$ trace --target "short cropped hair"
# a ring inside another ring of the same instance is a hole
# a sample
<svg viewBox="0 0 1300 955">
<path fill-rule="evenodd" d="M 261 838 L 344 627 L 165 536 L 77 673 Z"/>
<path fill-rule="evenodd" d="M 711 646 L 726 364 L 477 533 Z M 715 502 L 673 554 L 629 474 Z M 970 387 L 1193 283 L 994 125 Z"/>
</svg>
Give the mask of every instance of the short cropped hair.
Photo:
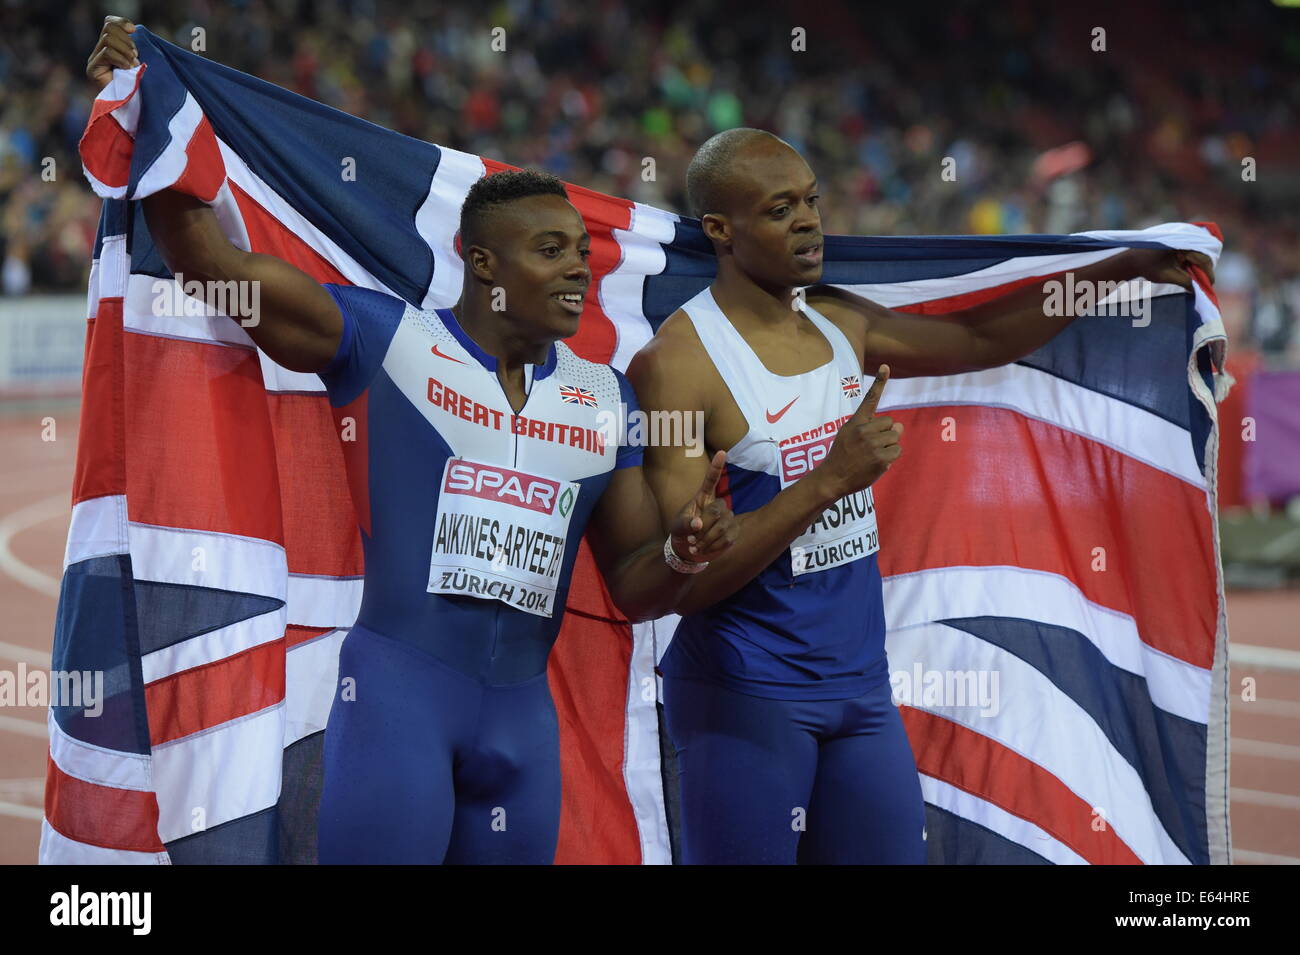
<svg viewBox="0 0 1300 955">
<path fill-rule="evenodd" d="M 488 231 L 488 222 L 494 210 L 502 205 L 521 199 L 541 195 L 556 195 L 568 199 L 563 182 L 554 175 L 536 170 L 505 171 L 482 177 L 471 186 L 461 208 L 459 229 L 462 249 L 482 242 Z"/>
<path fill-rule="evenodd" d="M 741 127 L 721 132 L 708 139 L 696 152 L 689 165 L 686 178 L 687 200 L 691 215 L 699 219 L 709 213 L 722 212 L 726 206 L 726 185 L 731 167 L 742 150 L 756 140 L 767 139 L 785 142 L 772 133 L 755 128 Z"/>
</svg>

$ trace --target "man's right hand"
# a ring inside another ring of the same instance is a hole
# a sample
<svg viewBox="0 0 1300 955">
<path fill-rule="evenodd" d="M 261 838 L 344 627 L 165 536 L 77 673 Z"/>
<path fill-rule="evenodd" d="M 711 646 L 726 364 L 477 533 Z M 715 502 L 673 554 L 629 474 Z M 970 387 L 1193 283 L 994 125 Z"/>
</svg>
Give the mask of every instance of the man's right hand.
<svg viewBox="0 0 1300 955">
<path fill-rule="evenodd" d="M 107 16 L 98 42 L 87 63 L 86 75 L 100 90 L 111 81 L 113 68 L 129 69 L 140 65 L 135 45 L 130 35 L 136 28 L 135 24 L 121 17 Z"/>
<path fill-rule="evenodd" d="M 272 255 L 248 252 L 233 246 L 208 203 L 173 188 L 164 188 L 141 199 L 149 234 L 166 267 L 177 277 L 202 284 L 202 301 L 240 323 L 254 343 L 273 361 L 291 371 L 317 373 L 326 368 L 336 354 L 344 331 L 342 314 L 328 291 L 306 272 Z M 111 81 L 113 69 L 128 69 L 141 65 L 131 35 L 137 26 L 122 17 L 107 17 L 98 43 L 88 61 L 86 75 L 102 89 Z M 238 298 L 240 309 L 232 309 L 227 294 L 242 285 Z"/>
<path fill-rule="evenodd" d="M 881 365 L 872 386 L 854 414 L 840 429 L 826 458 L 809 475 L 827 483 L 829 495 L 835 500 L 869 486 L 877 480 L 901 454 L 900 436 L 904 426 L 886 415 L 876 416 L 875 412 L 889 376 L 889 366 Z"/>
</svg>

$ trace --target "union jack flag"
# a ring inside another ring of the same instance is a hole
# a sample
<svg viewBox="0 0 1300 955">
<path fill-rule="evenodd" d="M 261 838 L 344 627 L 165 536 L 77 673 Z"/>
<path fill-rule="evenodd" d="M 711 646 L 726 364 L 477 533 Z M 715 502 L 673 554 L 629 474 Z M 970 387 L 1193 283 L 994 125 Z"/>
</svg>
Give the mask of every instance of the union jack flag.
<svg viewBox="0 0 1300 955">
<path fill-rule="evenodd" d="M 136 200 L 169 187 L 204 199 L 239 247 L 282 257 L 320 280 L 383 290 L 421 308 L 450 306 L 461 295 L 462 265 L 453 246 L 458 209 L 471 183 L 505 164 L 405 137 L 176 47 L 139 26 L 133 36 L 143 66 L 117 73 L 97 98 L 81 148 L 87 178 L 105 200 L 89 287 L 83 418 L 53 657 L 60 670 L 106 670 L 114 688 L 98 719 L 74 707 L 52 707 L 41 861 L 58 863 L 313 862 L 323 731 L 336 686 L 339 647 L 358 612 L 365 566 L 338 436 L 321 380 L 272 364 L 237 324 L 221 316 L 157 317 L 154 283 L 170 279 Z M 928 673 L 998 673 L 1002 706 L 985 714 L 913 693 L 902 709 L 925 795 L 931 863 L 1228 863 L 1227 636 L 1216 522 L 1217 401 L 1226 389 L 1210 355 L 1226 338 L 1211 286 L 1200 274 L 1193 290 L 1156 285 L 1145 327 L 1099 315 L 1074 324 L 1021 362 L 970 374 L 892 381 L 880 407 L 907 425 L 908 451 L 876 485 L 890 669 L 923 688 Z M 671 859 L 655 702 L 644 698 L 674 621 L 629 625 L 614 608 L 584 547 L 548 671 L 559 716 L 564 796 L 557 862 L 665 862 Z M 1212 225 L 1176 223 L 1143 230 L 1054 236 L 826 237 L 824 280 L 900 311 L 947 313 L 1135 247 L 1193 249 L 1218 258 L 1222 239 Z M 591 234 L 596 285 L 571 348 L 581 356 L 623 369 L 669 314 L 713 281 L 717 264 L 696 220 L 571 185 L 568 192 Z M 340 156 L 353 156 L 365 176 L 343 183 Z M 1106 548 L 1108 572 L 1089 566 L 1096 547 Z M 941 440 L 947 422 L 962 440 Z"/>
<path fill-rule="evenodd" d="M 843 391 L 846 396 L 851 398 L 858 397 L 861 392 L 860 377 L 856 375 L 841 378 L 841 386 Z"/>
<path fill-rule="evenodd" d="M 559 390 L 562 400 L 567 403 L 577 403 L 584 406 L 593 407 L 597 406 L 597 401 L 593 392 L 584 388 L 568 385 L 561 385 Z"/>
</svg>

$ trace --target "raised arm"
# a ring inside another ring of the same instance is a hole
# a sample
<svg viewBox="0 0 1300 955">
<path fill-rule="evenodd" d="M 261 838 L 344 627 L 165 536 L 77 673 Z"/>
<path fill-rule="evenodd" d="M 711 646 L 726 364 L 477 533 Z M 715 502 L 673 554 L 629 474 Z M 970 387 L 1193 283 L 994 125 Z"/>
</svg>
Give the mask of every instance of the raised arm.
<svg viewBox="0 0 1300 955">
<path fill-rule="evenodd" d="M 240 323 L 255 343 L 275 362 L 293 371 L 318 372 L 324 368 L 336 353 L 343 331 L 343 318 L 331 295 L 306 273 L 273 256 L 246 252 L 234 246 L 225 236 L 212 209 L 199 199 L 166 189 L 142 200 L 150 234 L 168 268 L 188 285 L 192 280 L 202 283 L 204 301 L 211 307 L 237 311 L 229 317 Z M 87 63 L 87 75 L 100 89 L 111 81 L 113 68 L 131 68 L 139 63 L 132 37 L 136 25 L 120 17 L 108 17 L 98 42 Z M 239 287 L 228 283 L 251 283 L 246 294 L 230 294 Z M 239 312 L 238 306 L 247 304 L 248 312 Z"/>
<path fill-rule="evenodd" d="M 277 257 L 240 250 L 225 237 L 211 208 L 198 199 L 166 189 L 142 200 L 149 231 L 169 270 L 184 277 L 186 285 L 197 279 L 205 290 L 204 300 L 210 305 L 238 312 L 234 305 L 247 303 L 255 314 L 230 314 L 230 318 L 239 322 L 256 344 L 276 363 L 293 371 L 318 372 L 326 367 L 337 351 L 343 331 L 343 318 L 331 294 L 309 275 Z M 230 282 L 255 283 L 256 294 L 230 295 Z"/>
<path fill-rule="evenodd" d="M 695 613 L 735 593 L 766 568 L 835 501 L 874 482 L 900 454 L 901 424 L 874 413 L 890 370 L 883 368 L 856 413 L 840 430 L 825 461 L 759 508 L 736 516 L 738 535 L 735 545 L 715 559 L 678 603 L 677 611 L 684 614 Z M 643 410 L 678 411 L 685 417 L 703 409 L 707 425 L 711 412 L 705 354 L 690 342 L 662 330 L 632 361 L 627 373 Z M 666 520 L 668 502 L 683 500 L 698 485 L 709 467 L 709 458 L 679 446 L 649 446 L 645 452 L 645 474 Z"/>
<path fill-rule="evenodd" d="M 1044 305 L 1050 294 L 1045 282 L 1034 282 L 1003 296 L 938 318 L 895 311 L 842 289 L 821 285 L 806 290 L 807 303 L 843 327 L 865 323 L 864 370 L 886 362 L 895 377 L 947 375 L 980 370 L 1013 362 L 1042 347 L 1067 326 L 1075 317 L 1048 315 Z M 1192 280 L 1185 263 L 1201 266 L 1213 281 L 1212 262 L 1201 253 L 1164 249 L 1131 249 L 1073 272 L 1075 285 L 1126 281 L 1138 278 L 1190 288 Z"/>
</svg>

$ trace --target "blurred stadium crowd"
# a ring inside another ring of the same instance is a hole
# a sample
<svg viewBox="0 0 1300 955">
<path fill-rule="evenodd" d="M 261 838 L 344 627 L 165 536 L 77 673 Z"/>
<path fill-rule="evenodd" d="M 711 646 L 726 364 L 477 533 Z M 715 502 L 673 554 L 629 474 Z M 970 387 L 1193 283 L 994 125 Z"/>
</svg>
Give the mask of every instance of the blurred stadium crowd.
<svg viewBox="0 0 1300 955">
<path fill-rule="evenodd" d="M 1049 232 L 1140 227 L 1169 220 L 1216 220 L 1228 239 L 1217 288 L 1243 302 L 1233 336 L 1282 365 L 1300 365 L 1300 12 L 1254 0 L 1228 5 L 1175 2 L 1056 4 L 1036 2 L 875 5 L 838 0 L 807 4 L 704 0 L 688 4 L 618 0 L 508 0 L 479 4 L 395 3 L 382 0 L 196 0 L 47 3 L 0 0 L 0 292 L 82 288 L 100 206 L 81 175 L 76 149 L 94 94 L 82 71 L 107 13 L 123 14 L 187 49 L 196 26 L 205 29 L 206 56 L 414 137 L 521 165 L 544 167 L 573 182 L 685 213 L 684 170 L 695 147 L 715 131 L 742 124 L 769 128 L 802 150 L 820 176 L 827 232 L 892 235 Z M 791 52 L 791 29 L 807 29 L 807 52 Z M 656 181 L 642 182 L 642 157 L 656 158 Z M 491 49 L 493 26 L 505 27 L 506 52 Z M 944 157 L 955 159 L 956 182 L 940 175 Z M 1106 51 L 1094 51 L 1094 27 L 1105 28 Z M 1243 181 L 1242 160 L 1254 159 L 1256 180 Z M 54 181 L 41 178 L 44 158 L 54 158 Z"/>
</svg>

